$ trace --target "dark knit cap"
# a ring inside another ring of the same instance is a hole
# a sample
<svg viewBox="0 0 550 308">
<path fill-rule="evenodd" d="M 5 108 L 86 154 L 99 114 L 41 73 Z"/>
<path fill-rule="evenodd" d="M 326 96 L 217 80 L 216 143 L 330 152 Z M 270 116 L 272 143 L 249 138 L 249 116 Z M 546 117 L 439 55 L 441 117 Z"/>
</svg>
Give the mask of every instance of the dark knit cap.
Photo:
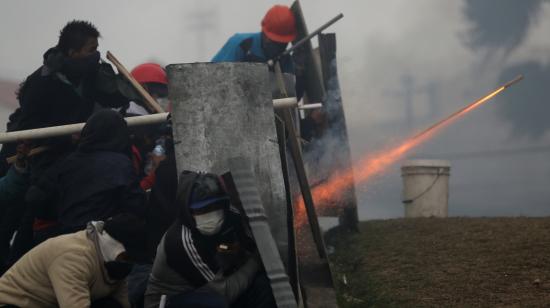
<svg viewBox="0 0 550 308">
<path fill-rule="evenodd" d="M 139 262 L 145 261 L 146 249 L 145 243 L 146 233 L 145 221 L 132 214 L 125 213 L 123 214 L 119 214 L 106 220 L 104 224 L 104 230 L 112 237 L 123 245 L 129 258 L 134 261 Z"/>
</svg>

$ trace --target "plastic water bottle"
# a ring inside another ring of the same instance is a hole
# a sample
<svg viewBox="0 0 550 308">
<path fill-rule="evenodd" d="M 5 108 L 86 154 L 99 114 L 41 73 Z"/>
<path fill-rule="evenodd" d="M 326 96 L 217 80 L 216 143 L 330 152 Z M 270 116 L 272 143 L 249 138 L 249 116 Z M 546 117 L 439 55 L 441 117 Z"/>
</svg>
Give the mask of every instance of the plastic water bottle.
<svg viewBox="0 0 550 308">
<path fill-rule="evenodd" d="M 165 150 L 163 145 L 161 144 L 157 144 L 154 148 L 152 153 L 153 153 L 154 156 L 161 156 L 165 155 Z"/>
<path fill-rule="evenodd" d="M 166 152 L 164 145 L 164 139 L 159 139 L 156 141 L 156 145 L 151 153 L 152 153 L 153 156 L 163 156 L 167 153 Z M 153 165 L 152 159 L 149 159 L 146 164 L 144 171 L 147 176 L 151 171 L 152 173 Z"/>
</svg>

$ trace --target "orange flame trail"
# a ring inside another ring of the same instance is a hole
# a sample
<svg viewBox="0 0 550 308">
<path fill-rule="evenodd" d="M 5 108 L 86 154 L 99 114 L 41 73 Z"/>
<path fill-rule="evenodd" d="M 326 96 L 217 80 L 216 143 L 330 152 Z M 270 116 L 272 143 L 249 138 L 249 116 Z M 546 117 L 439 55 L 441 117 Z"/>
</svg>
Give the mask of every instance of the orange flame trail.
<svg viewBox="0 0 550 308">
<path fill-rule="evenodd" d="M 355 182 L 362 183 L 379 174 L 395 162 L 403 157 L 407 152 L 433 137 L 438 132 L 466 114 L 482 105 L 515 83 L 523 79 L 523 76 L 518 76 L 513 80 L 496 89 L 492 92 L 461 109 L 403 142 L 397 146 L 365 158 L 361 160 L 350 170 L 335 173 L 330 177 L 328 181 L 313 188 L 312 193 L 315 206 L 327 206 L 336 200 L 340 199 L 341 194 L 345 192 Z M 304 224 L 306 218 L 305 213 L 304 199 L 300 198 L 297 201 L 295 210 L 296 226 L 298 227 Z"/>
</svg>

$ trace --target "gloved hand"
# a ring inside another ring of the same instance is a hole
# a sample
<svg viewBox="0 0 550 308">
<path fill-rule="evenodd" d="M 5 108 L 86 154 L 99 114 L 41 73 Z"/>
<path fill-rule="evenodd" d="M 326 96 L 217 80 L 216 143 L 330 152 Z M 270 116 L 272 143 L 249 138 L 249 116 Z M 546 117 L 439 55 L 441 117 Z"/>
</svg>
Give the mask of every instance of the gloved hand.
<svg viewBox="0 0 550 308">
<path fill-rule="evenodd" d="M 217 292 L 226 298 L 230 304 L 249 288 L 261 267 L 261 262 L 257 253 L 254 253 L 249 255 L 247 262 L 231 275 L 226 277 L 221 270 L 217 273 L 214 279 L 205 286 Z"/>
<path fill-rule="evenodd" d="M 31 147 L 29 142 L 21 142 L 23 143 L 18 144 L 16 150 L 16 158 L 15 167 L 18 172 L 23 173 L 27 171 L 27 163 L 29 152 L 30 154 Z"/>
</svg>

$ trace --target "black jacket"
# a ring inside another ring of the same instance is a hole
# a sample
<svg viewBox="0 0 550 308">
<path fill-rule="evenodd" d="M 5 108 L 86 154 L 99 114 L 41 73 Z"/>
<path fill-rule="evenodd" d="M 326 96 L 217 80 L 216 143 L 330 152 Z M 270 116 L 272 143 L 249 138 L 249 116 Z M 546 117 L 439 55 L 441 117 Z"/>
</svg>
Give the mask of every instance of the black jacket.
<svg viewBox="0 0 550 308">
<path fill-rule="evenodd" d="M 65 75 L 62 68 L 54 69 L 47 65 L 58 66 L 50 63 L 54 60 L 47 60 L 53 58 L 60 53 L 56 48 L 52 48 L 43 55 L 45 64 L 28 77 L 23 84 L 18 94 L 20 106 L 10 117 L 10 130 L 19 130 L 85 122 L 92 113 L 96 102 L 103 107 L 122 107 L 129 103 L 129 99 L 122 95 L 116 86 L 117 79 L 109 64 L 100 64 L 97 70 L 76 80 L 69 80 Z"/>
<path fill-rule="evenodd" d="M 148 233 L 147 234 L 147 246 L 148 252 L 151 262 L 154 258 L 157 247 L 162 237 L 166 231 L 174 221 L 178 213 L 178 206 L 176 202 L 176 193 L 178 184 L 176 164 L 174 153 L 172 151 L 163 162 L 161 162 L 156 170 L 155 182 L 151 190 L 148 202 L 146 220 Z"/>
<path fill-rule="evenodd" d="M 57 48 L 51 48 L 44 55 L 44 65 L 28 76 L 20 88 L 18 93 L 19 105 L 15 112 L 10 115 L 7 131 L 14 131 L 85 122 L 90 116 L 94 110 L 95 103 L 105 107 L 121 107 L 128 104 L 129 100 L 121 90 L 122 83 L 109 64 L 99 64 L 97 70 L 80 78 L 70 81 L 64 73 L 62 64 L 58 63 L 62 61 L 63 57 Z M 70 137 L 63 137 L 37 141 L 35 145 L 42 145 L 55 146 L 62 152 L 72 151 Z M 9 144 L 3 146 L 0 157 L 4 161 L 5 156 L 14 155 L 15 147 Z M 48 158 L 48 164 L 52 163 L 50 155 L 43 155 Z M 1 170 L 6 166 L 0 166 Z"/>
<path fill-rule="evenodd" d="M 145 211 L 144 204 L 144 193 L 140 186 L 130 158 L 128 129 L 124 120 L 119 114 L 111 110 L 103 110 L 94 114 L 86 124 L 82 132 L 81 139 L 78 150 L 53 166 L 48 170 L 36 185 L 44 192 L 44 199 L 54 200 L 56 217 L 64 230 L 71 231 L 85 228 L 87 222 L 94 220 L 102 220 L 123 212 L 129 212 L 143 217 Z M 42 213 L 48 212 L 44 207 Z M 37 213 L 42 212 L 38 208 Z"/>
<path fill-rule="evenodd" d="M 197 173 L 185 171 L 180 175 L 176 200 L 179 212 L 176 220 L 167 231 L 164 238 L 165 255 L 168 266 L 178 273 L 196 288 L 200 287 L 214 279 L 214 274 L 221 270 L 227 275 L 238 269 L 246 261 L 245 252 L 255 251 L 255 245 L 248 229 L 244 227 L 242 218 L 237 209 L 231 206 L 225 209 L 225 219 L 220 231 L 215 235 L 207 236 L 200 233 L 196 227 L 195 221 L 189 209 L 190 197 Z M 229 253 L 221 253 L 216 250 L 221 243 L 235 248 Z"/>
</svg>

